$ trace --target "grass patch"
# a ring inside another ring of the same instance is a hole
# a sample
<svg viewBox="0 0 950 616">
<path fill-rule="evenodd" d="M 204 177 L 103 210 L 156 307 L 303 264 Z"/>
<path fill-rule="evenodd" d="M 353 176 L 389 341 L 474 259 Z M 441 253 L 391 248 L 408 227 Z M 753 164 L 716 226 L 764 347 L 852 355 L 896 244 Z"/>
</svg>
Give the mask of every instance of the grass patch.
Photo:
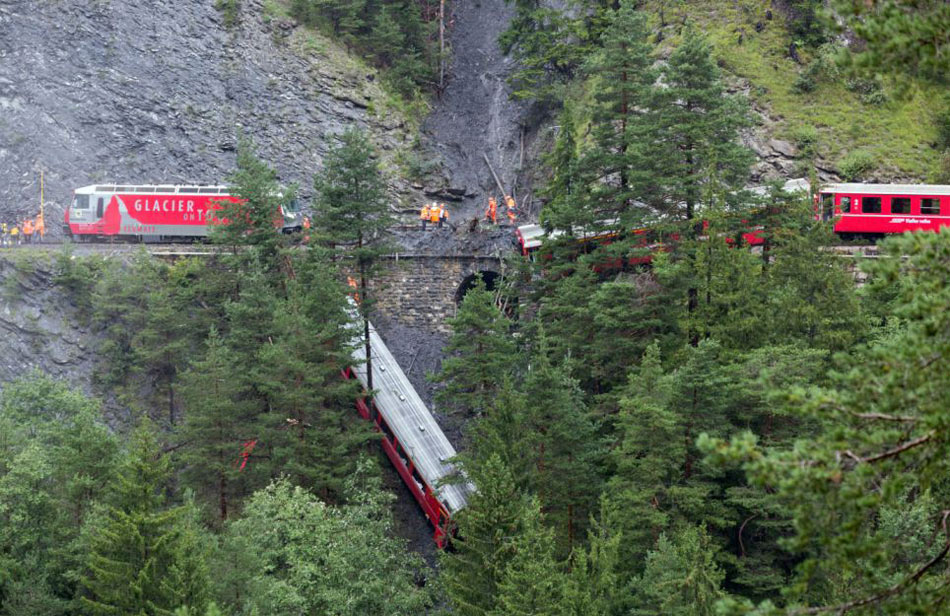
<svg viewBox="0 0 950 616">
<path fill-rule="evenodd" d="M 817 152 L 827 161 L 841 160 L 852 151 L 861 150 L 872 157 L 878 170 L 888 175 L 910 176 L 924 180 L 940 166 L 940 155 L 931 146 L 937 139 L 934 118 L 941 106 L 941 92 L 935 87 L 918 83 L 904 84 L 904 91 L 893 91 L 895 86 L 885 87 L 882 93 L 864 82 L 856 83 L 843 73 L 815 80 L 811 91 L 802 91 L 800 78 L 817 55 L 814 50 L 799 51 L 804 64 L 800 65 L 787 56 L 791 41 L 781 11 L 772 8 L 772 20 L 765 19 L 770 3 L 763 0 L 740 0 L 730 3 L 699 0 L 690 3 L 688 17 L 708 35 L 724 71 L 748 81 L 751 86 L 750 96 L 780 122 L 774 136 L 795 142 L 808 129 L 817 133 Z M 654 14 L 654 25 L 659 25 L 660 0 L 652 0 L 646 4 Z M 667 8 L 666 23 L 678 23 Z M 675 43 L 676 37 L 670 37 L 664 44 Z"/>
</svg>

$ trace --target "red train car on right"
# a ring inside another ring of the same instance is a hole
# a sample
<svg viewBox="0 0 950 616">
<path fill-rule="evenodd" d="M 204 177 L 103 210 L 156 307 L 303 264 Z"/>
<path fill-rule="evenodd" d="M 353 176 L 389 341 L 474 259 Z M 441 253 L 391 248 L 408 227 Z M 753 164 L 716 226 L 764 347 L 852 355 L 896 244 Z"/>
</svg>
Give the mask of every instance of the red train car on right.
<svg viewBox="0 0 950 616">
<path fill-rule="evenodd" d="M 822 220 L 834 221 L 834 231 L 843 239 L 854 239 L 861 238 L 874 239 L 907 231 L 930 230 L 935 231 L 944 226 L 950 226 L 950 185 L 933 185 L 841 183 L 822 185 L 816 199 L 816 215 Z"/>
</svg>

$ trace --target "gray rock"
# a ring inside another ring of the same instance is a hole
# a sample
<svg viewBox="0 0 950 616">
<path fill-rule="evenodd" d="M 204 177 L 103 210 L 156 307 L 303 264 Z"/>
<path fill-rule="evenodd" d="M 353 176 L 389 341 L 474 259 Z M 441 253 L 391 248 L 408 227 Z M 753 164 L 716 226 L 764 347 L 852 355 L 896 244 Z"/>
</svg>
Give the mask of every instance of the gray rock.
<svg viewBox="0 0 950 616">
<path fill-rule="evenodd" d="M 796 149 L 790 142 L 777 139 L 772 139 L 767 143 L 771 149 L 780 155 L 791 158 L 796 156 Z"/>
</svg>

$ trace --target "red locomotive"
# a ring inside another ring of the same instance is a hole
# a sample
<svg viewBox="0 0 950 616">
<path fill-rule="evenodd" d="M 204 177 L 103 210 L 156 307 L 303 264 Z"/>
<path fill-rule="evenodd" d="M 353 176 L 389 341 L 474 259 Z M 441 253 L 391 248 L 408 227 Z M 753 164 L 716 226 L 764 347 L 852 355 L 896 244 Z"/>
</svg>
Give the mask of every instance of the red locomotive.
<svg viewBox="0 0 950 616">
<path fill-rule="evenodd" d="M 215 220 L 216 202 L 237 200 L 226 186 L 128 185 L 92 185 L 76 189 L 72 203 L 66 212 L 64 230 L 67 237 L 73 237 L 81 241 L 103 237 L 115 237 L 158 240 L 167 239 L 200 238 L 208 235 L 208 219 Z M 275 227 L 285 232 L 300 231 L 304 219 L 295 200 L 280 205 L 280 212 L 275 214 Z"/>
<path fill-rule="evenodd" d="M 816 211 L 821 220 L 834 221 L 834 231 L 843 239 L 867 238 L 874 239 L 890 234 L 922 230 L 937 231 L 941 227 L 950 225 L 950 186 L 940 185 L 872 184 L 842 183 L 822 185 L 816 200 Z"/>
</svg>

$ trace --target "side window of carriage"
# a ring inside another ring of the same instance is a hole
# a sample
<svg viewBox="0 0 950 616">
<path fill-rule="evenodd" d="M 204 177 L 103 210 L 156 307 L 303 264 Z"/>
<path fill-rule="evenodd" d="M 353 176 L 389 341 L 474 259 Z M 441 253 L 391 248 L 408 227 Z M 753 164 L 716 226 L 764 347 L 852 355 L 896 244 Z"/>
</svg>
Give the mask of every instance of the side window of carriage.
<svg viewBox="0 0 950 616">
<path fill-rule="evenodd" d="M 834 215 L 834 195 L 829 193 L 821 193 L 821 219 L 825 221 L 833 219 Z"/>
<path fill-rule="evenodd" d="M 864 197 L 863 209 L 863 213 L 870 214 L 879 214 L 882 210 L 882 197 Z"/>
<path fill-rule="evenodd" d="M 891 197 L 891 214 L 911 214 L 911 199 L 908 197 Z"/>
<path fill-rule="evenodd" d="M 104 213 L 104 198 L 99 196 L 97 200 L 96 215 L 97 218 L 101 218 Z"/>
<path fill-rule="evenodd" d="M 923 197 L 921 200 L 921 206 L 920 213 L 923 215 L 940 215 L 940 203 L 939 198 L 931 197 Z"/>
<path fill-rule="evenodd" d="M 842 214 L 850 213 L 851 209 L 851 196 L 842 196 L 840 199 L 840 210 Z"/>
</svg>

